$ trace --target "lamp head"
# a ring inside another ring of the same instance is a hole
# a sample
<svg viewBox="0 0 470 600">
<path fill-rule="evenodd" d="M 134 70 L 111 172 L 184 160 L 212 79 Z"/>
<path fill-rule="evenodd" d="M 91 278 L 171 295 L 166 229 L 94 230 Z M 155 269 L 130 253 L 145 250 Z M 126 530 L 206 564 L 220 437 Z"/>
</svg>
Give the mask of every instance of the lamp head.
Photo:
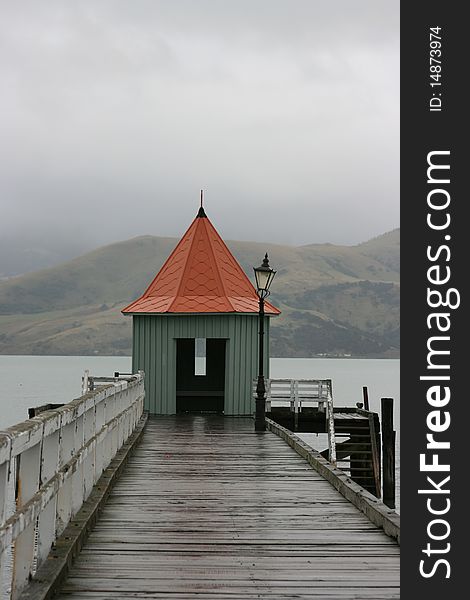
<svg viewBox="0 0 470 600">
<path fill-rule="evenodd" d="M 268 254 L 266 253 L 261 265 L 258 267 L 254 267 L 255 278 L 256 282 L 257 293 L 260 298 L 264 298 L 269 295 L 270 291 L 269 290 L 273 279 L 276 273 L 276 271 L 269 266 Z"/>
</svg>

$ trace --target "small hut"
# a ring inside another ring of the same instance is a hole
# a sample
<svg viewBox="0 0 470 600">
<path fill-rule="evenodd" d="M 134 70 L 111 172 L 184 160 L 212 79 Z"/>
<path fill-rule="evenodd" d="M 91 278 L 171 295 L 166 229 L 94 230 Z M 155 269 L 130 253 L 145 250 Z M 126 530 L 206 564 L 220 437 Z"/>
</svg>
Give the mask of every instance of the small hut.
<svg viewBox="0 0 470 600">
<path fill-rule="evenodd" d="M 124 309 L 121 313 L 133 316 L 133 372 L 144 370 L 146 378 L 146 393 L 145 408 L 152 414 L 173 414 L 183 412 L 217 412 L 229 415 L 251 415 L 254 411 L 252 381 L 257 375 L 258 345 L 258 297 L 254 287 L 206 215 L 202 203 L 198 214 L 143 295 Z M 281 312 L 267 301 L 265 307 L 265 375 L 269 377 L 269 319 Z"/>
</svg>

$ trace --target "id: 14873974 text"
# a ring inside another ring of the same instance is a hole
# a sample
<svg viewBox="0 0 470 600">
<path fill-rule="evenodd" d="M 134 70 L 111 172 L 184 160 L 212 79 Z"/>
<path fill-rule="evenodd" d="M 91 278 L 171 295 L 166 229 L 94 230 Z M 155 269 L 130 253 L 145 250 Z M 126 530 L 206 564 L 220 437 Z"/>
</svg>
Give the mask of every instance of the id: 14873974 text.
<svg viewBox="0 0 470 600">
<path fill-rule="evenodd" d="M 429 83 L 432 91 L 432 95 L 429 102 L 429 110 L 432 112 L 440 112 L 442 109 L 442 84 L 441 80 L 442 74 L 442 42 L 441 27 L 430 27 L 429 32 L 429 74 L 430 78 Z"/>
</svg>

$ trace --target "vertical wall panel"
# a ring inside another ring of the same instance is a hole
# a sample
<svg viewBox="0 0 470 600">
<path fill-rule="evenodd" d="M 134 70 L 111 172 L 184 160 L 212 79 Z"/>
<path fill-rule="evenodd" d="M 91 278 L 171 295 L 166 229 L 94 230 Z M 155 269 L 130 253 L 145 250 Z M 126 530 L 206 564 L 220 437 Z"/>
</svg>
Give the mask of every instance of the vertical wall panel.
<svg viewBox="0 0 470 600">
<path fill-rule="evenodd" d="M 237 319 L 238 323 L 239 354 L 238 357 L 239 364 L 238 377 L 238 387 L 239 391 L 236 410 L 239 414 L 246 412 L 245 405 L 248 394 L 248 391 L 246 386 L 247 376 L 251 371 L 246 360 L 246 347 L 252 341 L 245 337 L 246 327 L 245 329 L 246 319 L 241 318 Z"/>
<path fill-rule="evenodd" d="M 156 397 L 156 413 L 172 414 L 170 405 L 171 401 L 170 397 L 171 391 L 169 388 L 169 369 L 171 369 L 171 333 L 168 321 L 165 319 L 157 317 L 155 323 L 152 317 L 146 317 L 152 325 L 158 328 L 158 336 L 160 337 L 162 348 L 162 354 L 159 361 L 160 372 L 159 377 L 160 386 L 157 382 L 155 393 Z"/>
<path fill-rule="evenodd" d="M 253 323 L 244 319 L 243 328 L 243 333 L 246 343 L 243 349 L 244 359 L 247 366 L 247 371 L 250 365 L 252 365 L 252 347 L 255 340 L 253 340 Z M 251 381 L 249 393 L 245 394 L 242 400 L 241 410 L 245 413 L 250 413 L 254 409 L 251 392 Z M 259 321 L 256 318 L 252 321 Z M 252 366 L 250 370 L 254 370 Z"/>
<path fill-rule="evenodd" d="M 149 384 L 150 389 L 155 390 L 156 388 L 156 383 L 159 372 L 158 366 L 160 362 L 160 358 L 158 353 L 158 349 L 156 339 L 161 337 L 157 335 L 156 328 L 150 326 L 148 327 L 149 333 L 149 345 L 151 349 L 151 355 L 149 361 L 149 366 L 150 370 L 149 374 L 150 386 Z"/>
<path fill-rule="evenodd" d="M 227 397 L 225 400 L 225 412 L 228 414 L 235 414 L 234 405 L 235 404 L 236 382 L 235 376 L 236 374 L 236 369 L 235 364 L 237 352 L 237 343 L 235 330 L 236 316 L 234 316 L 228 323 L 229 350 L 228 361 L 226 367 L 229 372 L 229 386 L 227 392 Z"/>
<path fill-rule="evenodd" d="M 168 368 L 166 371 L 166 378 L 168 394 L 167 399 L 167 410 L 169 414 L 176 414 L 176 371 L 177 349 L 177 341 L 175 337 L 168 339 L 169 348 L 168 351 L 169 362 L 168 360 Z"/>
<path fill-rule="evenodd" d="M 249 366 L 251 363 L 251 347 L 253 343 L 251 337 L 252 334 L 250 324 L 245 318 L 242 322 L 242 333 L 243 337 L 246 341 L 246 343 L 242 349 L 242 355 L 244 362 L 246 366 L 245 368 L 247 371 L 252 370 Z M 244 394 L 242 398 L 240 398 L 240 406 L 244 413 L 250 412 L 251 404 L 251 394 Z"/>
<path fill-rule="evenodd" d="M 225 414 L 234 415 L 245 415 L 254 413 L 254 402 L 252 396 L 252 381 L 257 375 L 259 335 L 257 315 L 224 314 L 226 315 L 177 315 L 173 316 L 153 315 L 133 316 L 133 370 L 144 369 L 146 377 L 146 392 L 145 409 L 154 414 L 174 414 L 176 410 L 176 339 L 181 338 L 193 338 L 200 337 L 226 339 Z M 265 317 L 265 375 L 269 376 L 269 317 Z"/>
</svg>

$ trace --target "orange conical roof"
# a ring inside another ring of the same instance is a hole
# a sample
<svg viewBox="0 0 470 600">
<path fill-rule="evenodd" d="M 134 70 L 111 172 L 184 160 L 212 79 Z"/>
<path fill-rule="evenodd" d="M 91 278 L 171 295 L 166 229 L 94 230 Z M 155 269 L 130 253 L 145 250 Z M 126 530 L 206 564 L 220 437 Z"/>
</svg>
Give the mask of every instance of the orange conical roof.
<svg viewBox="0 0 470 600">
<path fill-rule="evenodd" d="M 182 313 L 258 313 L 258 297 L 254 287 L 208 218 L 201 206 L 196 217 L 152 282 L 142 296 L 121 311 L 125 314 Z M 266 301 L 265 312 L 269 315 L 277 315 L 281 311 Z"/>
</svg>

